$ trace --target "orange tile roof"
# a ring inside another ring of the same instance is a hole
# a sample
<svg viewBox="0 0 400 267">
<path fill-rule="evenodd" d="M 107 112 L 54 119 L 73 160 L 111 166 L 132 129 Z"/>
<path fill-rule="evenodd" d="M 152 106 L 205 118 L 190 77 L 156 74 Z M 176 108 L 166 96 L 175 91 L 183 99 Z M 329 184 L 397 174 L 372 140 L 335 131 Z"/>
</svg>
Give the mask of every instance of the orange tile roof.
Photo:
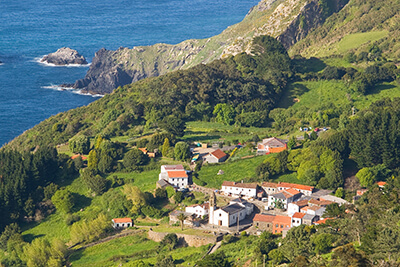
<svg viewBox="0 0 400 267">
<path fill-rule="evenodd" d="M 293 218 L 300 218 L 300 219 L 304 217 L 306 214 L 304 213 L 297 212 L 293 214 L 292 217 Z"/>
<path fill-rule="evenodd" d="M 137 148 L 145 154 L 148 152 L 146 148 Z"/>
<path fill-rule="evenodd" d="M 378 182 L 377 183 L 379 187 L 384 187 L 386 184 L 386 182 L 382 181 Z"/>
<path fill-rule="evenodd" d="M 223 150 L 218 149 L 216 150 L 210 153 L 218 159 L 220 159 L 226 156 L 227 154 L 222 151 Z"/>
<path fill-rule="evenodd" d="M 285 191 L 292 195 L 296 195 L 300 193 L 298 190 L 291 188 L 287 189 L 285 189 Z"/>
<path fill-rule="evenodd" d="M 178 170 L 174 171 L 167 171 L 169 179 L 170 178 L 186 178 L 188 177 L 186 171 L 182 170 Z"/>
<path fill-rule="evenodd" d="M 278 184 L 277 183 L 269 182 L 263 182 L 262 185 L 262 187 L 270 187 L 277 188 L 278 186 Z"/>
<path fill-rule="evenodd" d="M 309 206 L 305 206 L 300 209 L 302 211 L 307 211 L 310 207 Z"/>
<path fill-rule="evenodd" d="M 333 220 L 333 218 L 324 218 L 324 219 L 316 221 L 315 224 L 319 225 L 320 224 L 324 224 L 328 221 L 326 220 Z"/>
<path fill-rule="evenodd" d="M 273 222 L 274 224 L 277 223 L 282 224 L 291 225 L 291 217 L 287 216 L 280 215 L 276 215 L 274 218 Z"/>
<path fill-rule="evenodd" d="M 113 219 L 114 223 L 132 223 L 132 219 L 130 218 L 115 218 Z"/>
<path fill-rule="evenodd" d="M 269 222 L 272 223 L 274 221 L 275 215 L 258 214 L 257 213 L 253 219 L 253 221 L 265 222 Z"/>
<path fill-rule="evenodd" d="M 313 191 L 314 189 L 314 187 L 305 185 L 295 184 L 283 182 L 279 182 L 279 186 L 283 187 L 287 187 L 296 189 L 301 190 Z"/>
<path fill-rule="evenodd" d="M 305 199 L 292 203 L 295 204 L 300 207 L 303 207 L 308 205 L 308 200 L 306 199 Z"/>
<path fill-rule="evenodd" d="M 88 157 L 78 154 L 76 155 L 74 155 L 70 158 L 73 159 L 74 159 L 80 156 L 82 159 L 82 160 L 86 160 L 87 158 Z"/>
<path fill-rule="evenodd" d="M 230 181 L 224 181 L 222 184 L 222 186 L 233 186 L 237 183 Z"/>
<path fill-rule="evenodd" d="M 320 209 L 323 207 L 317 206 L 313 206 L 308 208 L 310 210 L 311 210 L 315 211 Z"/>
</svg>

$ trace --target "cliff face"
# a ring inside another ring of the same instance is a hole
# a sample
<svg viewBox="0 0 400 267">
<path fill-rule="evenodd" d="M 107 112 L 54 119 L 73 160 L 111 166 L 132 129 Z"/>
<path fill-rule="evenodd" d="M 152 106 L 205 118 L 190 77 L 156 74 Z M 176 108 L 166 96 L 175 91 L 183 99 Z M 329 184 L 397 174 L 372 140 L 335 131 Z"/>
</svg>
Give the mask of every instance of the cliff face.
<svg viewBox="0 0 400 267">
<path fill-rule="evenodd" d="M 123 48 L 113 51 L 102 49 L 97 52 L 85 77 L 75 82 L 74 87 L 90 93 L 99 94 L 111 93 L 115 88 L 149 77 L 161 75 L 174 70 L 185 69 L 201 63 L 205 64 L 214 60 L 243 52 L 250 53 L 251 42 L 255 36 L 264 35 L 276 36 L 287 48 L 306 36 L 310 30 L 322 24 L 324 20 L 318 0 L 262 0 L 258 5 L 252 8 L 242 22 L 229 27 L 220 34 L 209 39 L 195 40 L 188 40 L 176 45 L 158 44 L 147 46 L 134 47 L 133 49 Z M 335 4 L 338 11 L 344 5 Z M 339 3 L 347 0 L 334 0 Z"/>
</svg>

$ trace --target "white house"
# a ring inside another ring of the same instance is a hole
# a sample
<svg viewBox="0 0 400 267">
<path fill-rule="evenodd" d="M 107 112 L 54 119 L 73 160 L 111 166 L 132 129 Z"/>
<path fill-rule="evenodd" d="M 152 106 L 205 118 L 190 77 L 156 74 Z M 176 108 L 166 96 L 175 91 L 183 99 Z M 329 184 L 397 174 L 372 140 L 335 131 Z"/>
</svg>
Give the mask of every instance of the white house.
<svg viewBox="0 0 400 267">
<path fill-rule="evenodd" d="M 175 187 L 181 188 L 186 187 L 189 183 L 189 177 L 187 173 L 184 169 L 182 165 L 162 165 L 161 167 L 161 171 L 159 175 L 159 180 L 165 180 L 169 183 Z"/>
<path fill-rule="evenodd" d="M 278 190 L 280 191 L 291 188 L 297 190 L 306 196 L 311 196 L 315 188 L 312 186 L 303 185 L 290 183 L 280 182 L 278 184 Z"/>
<path fill-rule="evenodd" d="M 278 191 L 280 192 L 268 196 L 268 206 L 271 207 L 280 207 L 284 209 L 288 209 L 288 204 L 293 202 L 297 199 L 301 197 L 301 193 L 298 191 L 294 189 L 285 189 L 287 190 Z"/>
<path fill-rule="evenodd" d="M 113 228 L 126 228 L 134 226 L 131 218 L 115 218 L 113 219 L 112 220 L 113 224 Z"/>
<path fill-rule="evenodd" d="M 289 215 L 293 214 L 297 212 L 300 212 L 301 208 L 308 206 L 308 199 L 302 199 L 304 200 L 295 201 L 297 202 L 288 203 L 287 212 Z"/>
<path fill-rule="evenodd" d="M 258 143 L 257 146 L 257 154 L 261 154 L 278 153 L 282 151 L 287 149 L 287 146 L 286 141 L 283 140 L 275 137 L 271 137 L 273 138 L 267 138 L 262 140 L 262 142 Z"/>
<path fill-rule="evenodd" d="M 257 187 L 259 186 L 255 183 L 239 183 L 228 181 L 224 181 L 222 185 L 221 191 L 223 191 L 225 195 L 231 195 L 240 197 L 241 196 L 256 198 L 257 196 Z"/>
<path fill-rule="evenodd" d="M 192 213 L 196 215 L 196 216 L 201 218 L 202 217 L 209 214 L 209 203 L 205 203 L 203 204 L 197 204 L 189 206 L 185 208 L 185 212 L 190 213 Z"/>
<path fill-rule="evenodd" d="M 294 213 L 291 217 L 292 217 L 292 227 L 296 226 L 300 226 L 303 222 L 302 221 L 303 217 L 307 214 L 303 213 L 298 212 Z"/>
<path fill-rule="evenodd" d="M 267 195 L 274 194 L 278 192 L 279 191 L 281 190 L 278 190 L 278 183 L 268 182 L 263 182 L 261 186 L 263 188 Z"/>
<path fill-rule="evenodd" d="M 215 163 L 224 162 L 227 158 L 229 156 L 220 149 L 217 149 L 213 151 L 204 156 L 203 157 L 204 162 L 211 163 Z"/>
<path fill-rule="evenodd" d="M 214 211 L 213 221 L 212 224 L 220 226 L 223 226 L 228 227 L 242 220 L 246 217 L 246 210 L 244 206 L 240 204 L 236 203 L 221 208 Z"/>
</svg>

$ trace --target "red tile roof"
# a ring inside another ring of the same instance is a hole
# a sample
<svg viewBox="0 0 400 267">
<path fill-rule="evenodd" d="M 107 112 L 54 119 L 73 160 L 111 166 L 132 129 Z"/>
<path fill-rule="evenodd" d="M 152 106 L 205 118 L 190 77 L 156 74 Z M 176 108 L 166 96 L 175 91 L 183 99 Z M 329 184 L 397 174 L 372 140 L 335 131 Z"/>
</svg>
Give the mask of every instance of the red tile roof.
<svg viewBox="0 0 400 267">
<path fill-rule="evenodd" d="M 220 159 L 228 155 L 222 151 L 223 150 L 218 149 L 212 152 L 210 153 L 218 159 Z"/>
<path fill-rule="evenodd" d="M 378 182 L 377 183 L 379 187 L 384 187 L 386 184 L 386 182 L 382 181 Z"/>
<path fill-rule="evenodd" d="M 285 191 L 292 195 L 296 195 L 300 193 L 298 190 L 291 188 L 283 190 Z"/>
<path fill-rule="evenodd" d="M 295 188 L 293 189 L 302 190 L 313 191 L 314 189 L 314 187 L 313 186 L 309 186 L 305 185 L 295 184 L 283 182 L 279 182 L 279 186 L 282 187 Z"/>
<path fill-rule="evenodd" d="M 308 200 L 306 199 L 305 199 L 292 203 L 295 204 L 300 207 L 303 207 L 308 205 Z"/>
<path fill-rule="evenodd" d="M 282 224 L 291 225 L 291 217 L 287 216 L 280 215 L 276 215 L 274 218 L 273 223 L 277 223 Z"/>
<path fill-rule="evenodd" d="M 277 188 L 278 186 L 278 184 L 277 183 L 267 182 L 263 182 L 262 185 L 262 187 L 266 187 Z"/>
<path fill-rule="evenodd" d="M 306 214 L 304 213 L 297 212 L 293 214 L 292 217 L 293 218 L 300 218 L 300 219 L 304 217 Z"/>
<path fill-rule="evenodd" d="M 74 155 L 70 158 L 73 159 L 74 159 L 80 156 L 82 159 L 82 160 L 86 160 L 87 158 L 88 157 L 78 154 L 76 155 Z"/>
<path fill-rule="evenodd" d="M 113 219 L 114 223 L 132 223 L 132 219 L 130 218 L 115 218 Z"/>
<path fill-rule="evenodd" d="M 178 170 L 174 171 L 167 171 L 169 179 L 170 178 L 186 178 L 188 177 L 186 171 L 182 170 Z"/>
<path fill-rule="evenodd" d="M 274 221 L 275 215 L 270 215 L 260 214 L 256 214 L 254 218 L 253 217 L 253 221 L 265 222 L 269 222 L 272 223 Z"/>
<path fill-rule="evenodd" d="M 222 184 L 222 186 L 227 186 L 243 188 L 251 188 L 256 189 L 258 185 L 255 183 L 239 183 L 227 181 L 224 181 Z"/>
<path fill-rule="evenodd" d="M 333 218 L 324 218 L 324 219 L 316 221 L 315 224 L 317 225 L 321 224 L 325 224 L 327 221 L 328 220 L 333 220 Z"/>
</svg>

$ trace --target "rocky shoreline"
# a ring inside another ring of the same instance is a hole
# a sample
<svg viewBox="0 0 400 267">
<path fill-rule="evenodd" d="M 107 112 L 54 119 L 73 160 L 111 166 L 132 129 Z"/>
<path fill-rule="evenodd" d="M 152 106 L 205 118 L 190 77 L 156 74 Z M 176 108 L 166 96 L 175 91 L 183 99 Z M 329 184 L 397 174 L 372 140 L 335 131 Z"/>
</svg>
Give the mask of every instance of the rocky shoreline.
<svg viewBox="0 0 400 267">
<path fill-rule="evenodd" d="M 49 55 L 44 56 L 41 60 L 42 63 L 52 64 L 57 66 L 74 65 L 87 65 L 88 63 L 85 58 L 81 55 L 75 50 L 67 47 L 59 48 L 56 52 L 48 54 Z"/>
</svg>

